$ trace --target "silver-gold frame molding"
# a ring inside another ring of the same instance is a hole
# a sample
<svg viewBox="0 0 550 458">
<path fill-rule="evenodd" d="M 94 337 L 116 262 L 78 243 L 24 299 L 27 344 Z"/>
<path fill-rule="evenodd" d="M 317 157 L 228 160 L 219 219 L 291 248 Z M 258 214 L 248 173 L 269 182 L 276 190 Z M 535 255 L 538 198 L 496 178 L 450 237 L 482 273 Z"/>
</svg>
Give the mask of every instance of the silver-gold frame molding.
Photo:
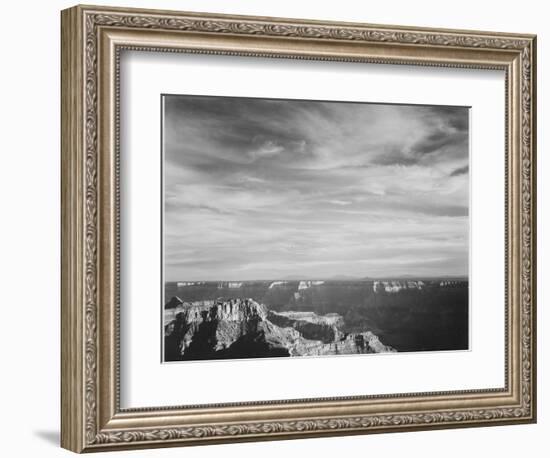
<svg viewBox="0 0 550 458">
<path fill-rule="evenodd" d="M 62 11 L 62 255 L 62 399 L 61 446 L 77 452 L 368 433 L 535 422 L 536 416 L 536 361 L 535 310 L 536 288 L 535 113 L 536 37 L 532 35 L 326 22 L 304 20 L 81 6 Z M 502 389 L 330 398 L 198 406 L 176 406 L 142 409 L 120 409 L 119 396 L 118 312 L 118 191 L 119 57 L 123 49 L 163 52 L 201 53 L 301 59 L 504 70 L 506 77 L 506 118 L 506 160 L 504 197 L 506 204 L 505 233 L 506 285 L 505 374 L 506 386 Z"/>
</svg>

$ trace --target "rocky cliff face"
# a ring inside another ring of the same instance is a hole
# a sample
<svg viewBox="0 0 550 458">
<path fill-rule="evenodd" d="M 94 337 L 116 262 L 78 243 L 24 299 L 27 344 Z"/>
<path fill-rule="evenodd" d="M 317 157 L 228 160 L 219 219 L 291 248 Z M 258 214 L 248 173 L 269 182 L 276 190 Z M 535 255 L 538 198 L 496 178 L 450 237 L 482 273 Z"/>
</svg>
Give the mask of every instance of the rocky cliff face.
<svg viewBox="0 0 550 458">
<path fill-rule="evenodd" d="M 165 361 L 288 356 L 303 356 L 386 352 L 395 351 L 390 347 L 383 345 L 376 336 L 369 331 L 347 335 L 341 331 L 343 320 L 338 314 L 319 316 L 312 312 L 305 313 L 295 312 L 277 313 L 268 311 L 266 307 L 250 299 L 223 299 L 186 303 L 173 297 L 166 305 L 164 318 L 165 328 Z"/>
<path fill-rule="evenodd" d="M 421 290 L 425 287 L 425 283 L 422 281 L 399 281 L 394 280 L 390 281 L 373 281 L 373 291 L 376 293 L 384 292 L 389 293 L 397 293 L 403 290 Z"/>
</svg>

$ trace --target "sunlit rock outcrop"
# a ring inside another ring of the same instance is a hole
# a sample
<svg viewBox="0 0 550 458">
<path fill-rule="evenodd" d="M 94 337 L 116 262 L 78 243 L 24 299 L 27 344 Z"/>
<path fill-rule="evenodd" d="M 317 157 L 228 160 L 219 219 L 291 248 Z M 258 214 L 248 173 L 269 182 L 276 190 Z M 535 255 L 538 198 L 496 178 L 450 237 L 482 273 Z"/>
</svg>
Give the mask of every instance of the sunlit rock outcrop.
<svg viewBox="0 0 550 458">
<path fill-rule="evenodd" d="M 337 314 L 318 315 L 312 312 L 269 312 L 265 306 L 250 299 L 223 299 L 185 303 L 178 298 L 171 298 L 164 311 L 165 337 L 165 360 L 170 361 L 182 360 L 290 356 L 304 356 L 390 352 L 395 350 L 382 344 L 376 335 L 369 331 L 359 333 L 347 334 L 342 331 L 343 319 Z"/>
<path fill-rule="evenodd" d="M 323 282 L 325 281 L 304 280 L 306 281 L 300 281 L 298 288 L 298 290 L 308 289 L 309 288 L 313 286 L 319 286 L 325 283 Z"/>
<path fill-rule="evenodd" d="M 425 287 L 424 282 L 419 280 L 417 281 L 402 281 L 391 280 L 387 281 L 373 281 L 373 290 L 375 293 L 379 293 L 383 292 L 388 293 L 397 293 L 403 290 L 420 290 Z"/>
<path fill-rule="evenodd" d="M 289 282 L 285 281 L 274 281 L 269 285 L 269 289 L 273 289 L 274 288 L 283 286 L 287 284 Z"/>
</svg>

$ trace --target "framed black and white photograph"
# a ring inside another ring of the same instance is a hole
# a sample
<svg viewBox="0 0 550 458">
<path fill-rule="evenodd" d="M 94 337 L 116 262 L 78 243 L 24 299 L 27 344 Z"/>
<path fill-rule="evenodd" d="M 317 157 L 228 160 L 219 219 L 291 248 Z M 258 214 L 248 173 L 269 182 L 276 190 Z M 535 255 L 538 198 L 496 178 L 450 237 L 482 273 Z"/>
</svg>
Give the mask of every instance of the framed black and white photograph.
<svg viewBox="0 0 550 458">
<path fill-rule="evenodd" d="M 535 187 L 536 39 L 535 35 L 86 6 L 78 6 L 62 11 L 62 212 L 61 441 L 64 448 L 80 452 L 527 423 L 536 422 L 536 198 Z"/>
<path fill-rule="evenodd" d="M 164 361 L 301 356 L 360 355 L 370 353 L 469 350 L 469 107 L 183 95 L 162 95 L 163 133 Z"/>
</svg>

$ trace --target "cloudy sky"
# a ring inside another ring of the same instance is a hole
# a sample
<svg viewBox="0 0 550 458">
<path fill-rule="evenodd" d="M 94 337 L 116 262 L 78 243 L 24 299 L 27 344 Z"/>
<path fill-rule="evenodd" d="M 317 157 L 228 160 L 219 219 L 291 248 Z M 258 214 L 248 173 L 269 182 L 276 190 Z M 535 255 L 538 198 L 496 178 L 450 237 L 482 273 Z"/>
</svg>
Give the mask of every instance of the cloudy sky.
<svg viewBox="0 0 550 458">
<path fill-rule="evenodd" d="M 446 107 L 171 95 L 164 97 L 164 213 L 165 280 L 240 280 L 302 278 L 427 276 L 466 275 L 468 271 L 469 109 L 464 107 Z"/>
</svg>

